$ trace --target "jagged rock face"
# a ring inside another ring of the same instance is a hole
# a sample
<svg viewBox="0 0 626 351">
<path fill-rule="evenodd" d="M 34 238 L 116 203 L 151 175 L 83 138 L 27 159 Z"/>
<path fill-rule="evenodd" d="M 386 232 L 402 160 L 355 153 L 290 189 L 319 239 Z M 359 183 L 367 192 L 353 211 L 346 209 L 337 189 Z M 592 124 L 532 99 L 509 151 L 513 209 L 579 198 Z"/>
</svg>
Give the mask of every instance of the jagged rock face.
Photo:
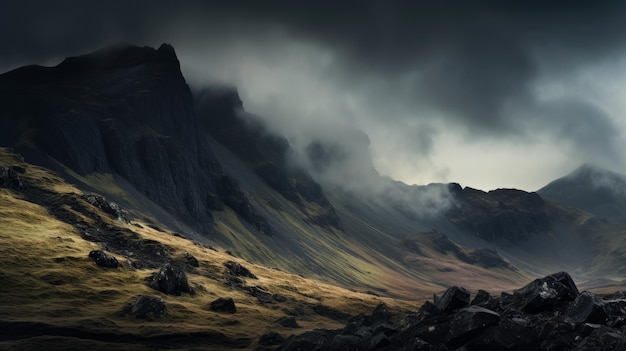
<svg viewBox="0 0 626 351">
<path fill-rule="evenodd" d="M 10 146 L 22 139 L 21 152 L 29 156 L 36 152 L 24 145 L 33 145 L 77 173 L 85 175 L 94 172 L 115 173 L 123 177 L 141 192 L 176 216 L 191 223 L 211 223 L 210 209 L 216 206 L 213 179 L 221 175 L 221 168 L 197 128 L 191 93 L 180 71 L 179 63 L 172 47 L 164 44 L 158 50 L 124 45 L 110 47 L 91 54 L 66 59 L 56 67 L 29 66 L 0 75 L 0 124 L 14 127 L 11 132 L 15 137 L 5 137 L 0 141 L 0 145 Z M 45 161 L 45 155 L 38 158 Z"/>
<path fill-rule="evenodd" d="M 339 219 L 319 184 L 315 182 L 311 176 L 300 167 L 289 166 L 288 157 L 292 151 L 288 142 L 284 137 L 277 136 L 269 132 L 255 116 L 243 112 L 242 105 L 236 90 L 228 88 L 208 88 L 196 94 L 196 108 L 199 121 L 204 130 L 250 165 L 256 174 L 267 184 L 288 200 L 299 206 L 312 222 L 322 226 L 340 227 Z M 323 213 L 310 216 L 304 209 L 304 201 L 315 203 L 321 207 Z"/>
<path fill-rule="evenodd" d="M 545 351 L 564 350 L 621 350 L 626 348 L 626 340 L 623 336 L 626 301 L 621 294 L 603 299 L 588 292 L 580 293 L 567 273 L 561 272 L 534 281 L 513 293 L 492 298 L 484 289 L 469 304 L 469 294 L 465 294 L 461 288 L 455 287 L 449 288 L 442 296 L 455 297 L 455 304 L 441 303 L 444 298 L 425 303 L 417 313 L 409 315 L 403 325 L 393 325 L 389 314 L 380 313 L 380 306 L 370 315 L 353 318 L 342 330 L 318 330 L 287 338 L 278 350 L 419 350 L 423 351 L 446 350 L 512 350 L 516 351 L 537 350 Z M 542 287 L 546 283 L 548 288 L 538 291 L 539 295 L 543 294 L 546 301 L 554 296 L 549 303 L 539 304 L 531 311 L 527 310 L 528 292 L 535 291 L 537 286 Z M 598 324 L 588 323 L 589 317 Z"/>
<path fill-rule="evenodd" d="M 552 221 L 545 209 L 545 202 L 539 195 L 518 190 L 508 189 L 502 189 L 491 191 L 487 193 L 469 188 L 451 190 L 454 195 L 456 205 L 447 211 L 446 218 L 459 227 L 487 241 L 505 240 L 513 243 L 524 241 L 530 236 L 539 234 L 548 231 L 551 227 Z"/>
</svg>

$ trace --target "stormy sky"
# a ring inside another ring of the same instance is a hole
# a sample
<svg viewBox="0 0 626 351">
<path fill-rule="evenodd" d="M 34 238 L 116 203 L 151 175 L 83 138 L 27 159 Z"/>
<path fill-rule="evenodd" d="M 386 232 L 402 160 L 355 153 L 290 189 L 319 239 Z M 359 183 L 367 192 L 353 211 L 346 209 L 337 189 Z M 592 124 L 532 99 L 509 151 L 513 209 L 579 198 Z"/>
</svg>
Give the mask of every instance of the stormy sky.
<svg viewBox="0 0 626 351">
<path fill-rule="evenodd" d="M 28 1 L 0 3 L 0 72 L 31 63 L 54 65 L 67 56 L 74 56 L 120 41 L 140 45 L 157 46 L 164 42 L 171 43 L 177 51 L 186 79 L 193 88 L 212 81 L 237 86 L 247 111 L 262 116 L 272 128 L 286 135 L 303 153 L 312 141 L 327 141 L 356 152 L 356 169 L 371 156 L 378 173 L 410 183 L 453 182 L 486 190 L 509 186 L 533 191 L 587 161 L 626 174 L 626 78 L 626 3 L 622 1 L 421 1 L 165 1 L 109 1 L 105 2 L 67 1 L 50 2 Z"/>
</svg>

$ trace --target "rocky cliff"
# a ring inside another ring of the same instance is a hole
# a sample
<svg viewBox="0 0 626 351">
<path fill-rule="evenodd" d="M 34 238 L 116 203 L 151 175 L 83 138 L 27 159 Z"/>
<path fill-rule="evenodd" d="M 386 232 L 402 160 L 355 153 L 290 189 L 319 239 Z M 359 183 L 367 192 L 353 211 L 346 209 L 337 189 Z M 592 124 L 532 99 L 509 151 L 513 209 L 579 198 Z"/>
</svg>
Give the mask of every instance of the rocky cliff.
<svg viewBox="0 0 626 351">
<path fill-rule="evenodd" d="M 55 67 L 28 66 L 0 75 L 0 98 L 3 107 L 0 111 L 0 122 L 4 126 L 0 144 L 15 147 L 23 153 L 68 175 L 67 169 L 82 176 L 97 173 L 118 175 L 169 213 L 200 230 L 209 231 L 212 224 L 211 210 L 219 209 L 226 203 L 265 233 L 269 232 L 266 222 L 256 214 L 234 182 L 224 175 L 208 144 L 206 135 L 198 125 L 191 92 L 181 73 L 179 62 L 171 45 L 164 44 L 158 49 L 125 45 L 115 45 L 87 55 L 68 58 Z"/>
</svg>

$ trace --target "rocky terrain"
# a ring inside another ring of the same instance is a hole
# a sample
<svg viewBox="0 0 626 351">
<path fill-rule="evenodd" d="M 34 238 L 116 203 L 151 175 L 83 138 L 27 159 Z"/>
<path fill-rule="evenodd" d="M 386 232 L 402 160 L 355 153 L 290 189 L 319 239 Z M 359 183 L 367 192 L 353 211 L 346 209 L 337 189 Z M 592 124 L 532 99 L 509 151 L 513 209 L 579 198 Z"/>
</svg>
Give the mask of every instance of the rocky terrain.
<svg viewBox="0 0 626 351">
<path fill-rule="evenodd" d="M 158 49 L 119 44 L 85 55 L 68 58 L 55 67 L 27 66 L 0 75 L 0 276 L 6 289 L 0 290 L 1 347 L 21 349 L 62 349 L 69 341 L 78 348 L 122 348 L 221 349 L 326 348 L 443 350 L 448 349 L 589 349 L 603 339 L 599 349 L 621 345 L 622 296 L 579 293 L 577 286 L 607 294 L 621 289 L 626 271 L 626 222 L 621 218 L 619 192 L 608 192 L 608 185 L 619 187 L 621 176 L 584 168 L 534 194 L 509 188 L 486 192 L 455 184 L 409 185 L 378 175 L 369 158 L 367 135 L 353 130 L 363 150 L 348 150 L 320 139 L 308 146 L 302 160 L 286 138 L 271 132 L 259 117 L 245 111 L 236 89 L 210 85 L 192 93 L 183 76 L 174 49 L 165 43 Z M 345 171 L 355 153 L 365 164 L 364 171 Z M 569 272 L 546 277 L 510 294 L 506 293 L 538 277 L 560 271 Z M 511 331 L 527 335 L 528 345 L 508 338 Z M 349 318 L 367 312 L 384 302 L 370 317 L 358 317 L 339 330 Z M 588 197 L 607 208 L 581 206 Z M 440 299 L 424 303 L 432 294 L 446 291 Z"/>
<path fill-rule="evenodd" d="M 510 293 L 503 292 L 498 296 L 493 296 L 485 290 L 479 290 L 473 297 L 465 288 L 453 286 L 446 290 L 440 298 L 436 294 L 432 302 L 428 301 L 415 313 L 409 314 L 401 325 L 394 322 L 393 315 L 385 305 L 381 304 L 369 315 L 352 318 L 342 330 L 316 330 L 288 338 L 278 350 L 418 350 L 422 351 L 439 350 L 586 350 L 621 350 L 626 348 L 626 297 L 623 292 L 601 297 L 587 291 L 581 293 L 569 275 L 563 271 L 533 281 L 525 286 Z"/>
<path fill-rule="evenodd" d="M 193 241 L 157 225 L 131 217 L 124 208 L 98 194 L 81 191 L 48 170 L 23 162 L 20 156 L 0 147 L 0 227 L 0 277 L 4 286 L 0 291 L 0 349 L 30 350 L 109 349 L 140 350 L 166 349 L 175 350 L 272 349 L 292 333 L 330 326 L 338 327 L 352 316 L 369 311 L 382 301 L 400 311 L 414 303 L 355 292 L 248 262 L 224 250 Z"/>
</svg>

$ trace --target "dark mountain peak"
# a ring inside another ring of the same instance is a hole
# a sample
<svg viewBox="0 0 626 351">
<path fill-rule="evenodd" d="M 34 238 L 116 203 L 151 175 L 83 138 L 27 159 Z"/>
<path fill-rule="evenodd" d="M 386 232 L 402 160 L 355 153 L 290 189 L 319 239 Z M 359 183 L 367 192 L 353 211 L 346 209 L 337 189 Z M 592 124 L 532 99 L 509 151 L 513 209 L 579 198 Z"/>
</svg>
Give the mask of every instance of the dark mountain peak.
<svg viewBox="0 0 626 351">
<path fill-rule="evenodd" d="M 0 83 L 4 82 L 13 85 L 29 85 L 49 82 L 66 81 L 89 76 L 102 71 L 110 71 L 142 65 L 149 65 L 160 71 L 166 71 L 182 77 L 180 70 L 180 65 L 173 47 L 168 44 L 163 44 L 157 49 L 147 46 L 142 47 L 123 43 L 117 43 L 84 55 L 68 57 L 56 66 L 50 67 L 35 65 L 28 65 L 0 75 Z"/>
<path fill-rule="evenodd" d="M 173 47 L 168 44 L 163 44 L 157 49 L 147 46 L 141 47 L 124 43 L 117 43 L 91 53 L 74 57 L 68 57 L 57 67 L 71 71 L 98 68 L 115 68 L 132 66 L 148 62 L 153 62 L 170 64 L 178 66 L 179 64 Z"/>
<path fill-rule="evenodd" d="M 579 167 L 567 175 L 553 181 L 538 191 L 541 196 L 557 201 L 569 206 L 583 209 L 597 215 L 619 219 L 626 219 L 626 176 L 592 164 L 584 164 Z"/>
<path fill-rule="evenodd" d="M 597 189 L 614 189 L 617 185 L 622 184 L 626 187 L 626 176 L 590 163 L 585 163 L 580 166 L 565 176 L 553 181 L 539 191 L 542 192 L 547 192 L 564 184 L 579 187 L 587 187 Z"/>
<path fill-rule="evenodd" d="M 608 170 L 591 163 L 584 163 L 564 177 L 571 178 L 577 178 L 582 179 L 590 177 L 595 174 L 608 173 L 614 173 Z"/>
</svg>

